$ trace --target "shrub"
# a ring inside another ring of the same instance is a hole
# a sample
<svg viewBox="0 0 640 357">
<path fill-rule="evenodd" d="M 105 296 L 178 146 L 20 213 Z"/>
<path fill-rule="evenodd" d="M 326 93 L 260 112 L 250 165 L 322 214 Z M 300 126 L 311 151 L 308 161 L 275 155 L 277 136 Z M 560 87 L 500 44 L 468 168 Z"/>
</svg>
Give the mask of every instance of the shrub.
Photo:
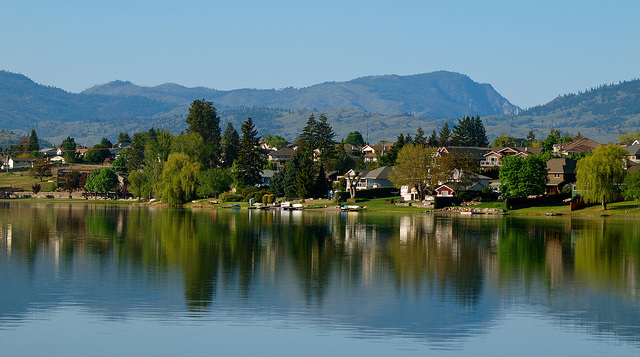
<svg viewBox="0 0 640 357">
<path fill-rule="evenodd" d="M 458 194 L 458 197 L 461 201 L 466 202 L 470 200 L 471 198 L 470 194 L 468 192 L 464 191 Z"/>
<path fill-rule="evenodd" d="M 237 202 L 242 201 L 242 197 L 240 195 L 229 192 L 225 192 L 221 194 L 220 193 L 219 200 L 222 202 Z"/>
<path fill-rule="evenodd" d="M 264 193 L 260 192 L 256 192 L 253 196 L 254 200 L 254 202 L 262 202 L 263 197 L 265 196 Z"/>
</svg>

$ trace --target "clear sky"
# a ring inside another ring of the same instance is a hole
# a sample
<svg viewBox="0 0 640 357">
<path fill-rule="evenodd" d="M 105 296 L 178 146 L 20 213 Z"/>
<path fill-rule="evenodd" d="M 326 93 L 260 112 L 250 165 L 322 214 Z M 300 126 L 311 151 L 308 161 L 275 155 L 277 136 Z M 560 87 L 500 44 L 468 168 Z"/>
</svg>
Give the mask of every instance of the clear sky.
<svg viewBox="0 0 640 357">
<path fill-rule="evenodd" d="M 203 86 L 216 89 L 303 87 L 327 81 L 344 81 L 367 75 L 397 74 L 403 75 L 445 70 L 460 72 L 479 82 L 488 83 L 514 104 L 525 107 L 546 103 L 558 95 L 640 76 L 640 0 L 600 1 L 512 1 L 426 1 L 353 1 L 349 0 L 301 1 L 203 1 L 95 0 L 91 1 L 3 0 L 0 6 L 0 69 L 21 73 L 40 83 L 75 92 L 116 79 L 129 80 L 138 85 L 151 86 L 171 82 L 187 86 Z"/>
</svg>

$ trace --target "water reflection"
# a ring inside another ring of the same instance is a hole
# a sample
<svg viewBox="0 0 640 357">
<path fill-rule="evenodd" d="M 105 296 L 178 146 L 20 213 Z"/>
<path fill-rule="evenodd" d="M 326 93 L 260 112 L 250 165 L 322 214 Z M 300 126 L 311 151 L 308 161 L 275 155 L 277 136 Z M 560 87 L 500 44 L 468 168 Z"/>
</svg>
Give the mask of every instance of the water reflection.
<svg viewBox="0 0 640 357">
<path fill-rule="evenodd" d="M 75 303 L 105 318 L 134 318 L 142 314 L 202 318 L 223 311 L 244 315 L 292 317 L 334 326 L 349 326 L 367 336 L 382 334 L 412 336 L 435 341 L 456 340 L 488 331 L 506 312 L 523 306 L 543 312 L 563 327 L 579 326 L 595 333 L 613 333 L 619 338 L 640 342 L 640 304 L 637 297 L 640 244 L 640 222 L 624 219 L 595 219 L 441 216 L 268 211 L 194 211 L 106 206 L 3 203 L 0 207 L 0 329 L 39 309 L 43 310 Z"/>
</svg>

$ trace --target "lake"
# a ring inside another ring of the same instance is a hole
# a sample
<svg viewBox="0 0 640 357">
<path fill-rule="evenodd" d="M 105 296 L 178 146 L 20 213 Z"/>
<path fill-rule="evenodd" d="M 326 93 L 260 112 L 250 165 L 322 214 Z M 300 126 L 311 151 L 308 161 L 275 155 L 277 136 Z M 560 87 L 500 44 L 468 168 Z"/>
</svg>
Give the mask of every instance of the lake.
<svg viewBox="0 0 640 357">
<path fill-rule="evenodd" d="M 640 219 L 494 216 L 442 216 L 430 214 L 403 214 L 227 210 L 197 211 L 124 206 L 12 202 L 0 204 L 0 347 L 3 355 L 419 355 L 475 356 L 514 355 L 637 355 L 640 351 Z"/>
</svg>

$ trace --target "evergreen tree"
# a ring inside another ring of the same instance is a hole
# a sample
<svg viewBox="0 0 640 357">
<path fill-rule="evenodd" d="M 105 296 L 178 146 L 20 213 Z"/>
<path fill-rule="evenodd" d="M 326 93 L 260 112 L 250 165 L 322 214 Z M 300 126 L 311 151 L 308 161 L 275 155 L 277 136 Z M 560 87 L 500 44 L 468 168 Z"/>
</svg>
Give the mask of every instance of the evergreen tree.
<svg viewBox="0 0 640 357">
<path fill-rule="evenodd" d="M 445 123 L 441 130 L 440 130 L 438 138 L 438 145 L 441 146 L 450 146 L 451 144 L 451 131 L 449 127 L 448 123 Z"/>
<path fill-rule="evenodd" d="M 471 118 L 472 122 L 472 127 L 473 139 L 472 146 L 485 147 L 489 145 L 488 138 L 486 134 L 486 130 L 480 116 L 475 117 Z"/>
<path fill-rule="evenodd" d="M 189 125 L 186 132 L 194 132 L 200 134 L 205 143 L 204 151 L 209 159 L 207 164 L 210 167 L 217 165 L 219 160 L 221 134 L 220 125 L 220 120 L 212 103 L 203 99 L 201 100 L 195 100 L 191 105 L 186 121 Z"/>
<path fill-rule="evenodd" d="M 435 129 L 434 129 L 431 135 L 428 139 L 427 146 L 432 147 L 434 147 L 438 146 L 438 137 Z"/>
<path fill-rule="evenodd" d="M 318 160 L 320 164 L 331 168 L 336 157 L 336 150 L 335 133 L 329 123 L 328 123 L 325 115 L 321 114 L 319 119 L 316 123 L 315 137 L 316 147 L 313 149 L 317 149 L 320 151 Z"/>
<path fill-rule="evenodd" d="M 425 137 L 425 134 L 422 128 L 420 126 L 417 130 L 416 136 L 414 139 L 415 144 L 425 146 L 427 143 L 427 137 Z"/>
<path fill-rule="evenodd" d="M 40 150 L 38 139 L 35 129 L 32 129 L 28 142 L 28 143 L 25 150 L 28 152 L 36 152 Z"/>
<path fill-rule="evenodd" d="M 307 122 L 300 135 L 298 139 L 298 145 L 306 148 L 312 150 L 317 147 L 317 134 L 316 136 L 317 130 L 317 122 L 313 114 L 311 114 L 307 121 Z"/>
<path fill-rule="evenodd" d="M 298 149 L 297 153 L 299 156 L 299 168 L 295 180 L 295 186 L 297 197 L 302 198 L 306 198 L 311 197 L 315 181 L 314 179 L 316 174 L 312 157 L 313 153 L 308 150 L 302 149 Z"/>
<path fill-rule="evenodd" d="M 350 132 L 344 142 L 352 145 L 361 147 L 365 145 L 364 139 L 359 131 L 353 131 L 355 132 Z"/>
<path fill-rule="evenodd" d="M 296 177 L 299 170 L 299 159 L 298 155 L 295 155 L 287 161 L 285 166 L 283 178 L 284 184 L 284 196 L 288 201 L 297 197 L 296 186 Z"/>
<path fill-rule="evenodd" d="M 112 142 L 106 138 L 102 138 L 100 145 L 101 147 L 106 148 L 112 148 L 113 146 Z"/>
<path fill-rule="evenodd" d="M 121 143 L 125 144 L 130 144 L 131 142 L 131 138 L 127 132 L 120 132 L 118 136 L 118 139 L 117 144 L 121 144 Z"/>
<path fill-rule="evenodd" d="M 467 116 L 462 119 L 458 119 L 458 125 L 455 125 L 451 136 L 452 145 L 459 146 L 473 146 L 473 129 L 470 116 Z"/>
<path fill-rule="evenodd" d="M 405 138 L 405 137 L 401 132 L 396 139 L 396 143 L 391 148 L 388 153 L 380 158 L 380 165 L 385 166 L 391 166 L 395 165 L 398 154 L 402 149 L 405 145 L 410 144 Z"/>
<path fill-rule="evenodd" d="M 326 196 L 328 191 L 330 188 L 330 183 L 327 179 L 324 167 L 320 165 L 318 174 L 315 181 L 312 194 L 314 198 L 322 198 Z"/>
<path fill-rule="evenodd" d="M 237 158 L 240 145 L 240 137 L 238 133 L 230 122 L 229 122 L 224 133 L 222 140 L 222 165 L 225 167 L 231 167 Z"/>
<path fill-rule="evenodd" d="M 285 188 L 284 171 L 276 171 L 269 182 L 269 191 L 277 197 L 284 197 L 285 195 Z"/>
<path fill-rule="evenodd" d="M 261 172 L 265 162 L 259 144 L 260 137 L 256 134 L 258 133 L 253 124 L 251 118 L 247 118 L 241 127 L 242 137 L 240 144 L 240 148 L 236 162 L 236 180 L 241 187 L 248 186 L 253 186 L 261 182 Z"/>
</svg>

